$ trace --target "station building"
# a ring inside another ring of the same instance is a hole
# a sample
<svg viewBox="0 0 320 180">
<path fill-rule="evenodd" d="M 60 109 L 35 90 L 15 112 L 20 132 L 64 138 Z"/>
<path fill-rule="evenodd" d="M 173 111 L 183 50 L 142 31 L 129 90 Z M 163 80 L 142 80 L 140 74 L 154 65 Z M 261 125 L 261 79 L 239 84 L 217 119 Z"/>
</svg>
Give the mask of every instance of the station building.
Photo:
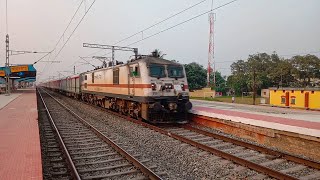
<svg viewBox="0 0 320 180">
<path fill-rule="evenodd" d="M 271 106 L 288 107 L 299 108 L 320 110 L 320 88 L 269 88 L 269 92 L 270 104 Z"/>
<path fill-rule="evenodd" d="M 18 65 L 6 67 L 0 67 L 0 93 L 6 90 L 5 89 L 6 79 L 5 81 L 6 74 L 8 74 L 10 79 L 9 84 L 10 82 L 10 86 L 13 90 L 15 88 L 19 88 L 24 86 L 27 84 L 32 83 L 36 81 L 36 70 L 32 64 L 26 64 L 22 65 Z"/>
</svg>

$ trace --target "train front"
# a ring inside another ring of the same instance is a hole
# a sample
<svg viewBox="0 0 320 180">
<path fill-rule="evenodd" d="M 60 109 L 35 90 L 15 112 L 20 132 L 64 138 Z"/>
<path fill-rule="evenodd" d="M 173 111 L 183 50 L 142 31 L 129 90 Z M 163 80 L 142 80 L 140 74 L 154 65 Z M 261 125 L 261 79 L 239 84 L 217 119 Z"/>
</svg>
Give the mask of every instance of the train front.
<svg viewBox="0 0 320 180">
<path fill-rule="evenodd" d="M 151 87 L 148 93 L 149 97 L 149 111 L 148 120 L 152 122 L 161 123 L 184 123 L 188 122 L 188 111 L 192 108 L 192 104 L 189 100 L 189 90 L 185 71 L 184 66 L 178 63 L 162 59 L 150 59 L 147 62 L 147 70 L 151 86 Z"/>
</svg>

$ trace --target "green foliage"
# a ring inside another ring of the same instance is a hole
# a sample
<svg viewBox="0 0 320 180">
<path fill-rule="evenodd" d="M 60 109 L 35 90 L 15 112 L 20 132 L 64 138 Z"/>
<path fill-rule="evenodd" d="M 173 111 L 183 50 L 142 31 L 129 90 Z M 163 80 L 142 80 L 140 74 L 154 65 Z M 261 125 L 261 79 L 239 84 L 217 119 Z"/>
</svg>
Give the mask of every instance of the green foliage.
<svg viewBox="0 0 320 180">
<path fill-rule="evenodd" d="M 216 82 L 214 86 L 213 83 L 214 85 L 213 79 L 214 81 L 214 75 L 212 72 L 210 75 L 210 84 L 212 84 L 212 89 L 215 89 L 216 92 L 223 92 L 221 93 L 226 94 L 227 89 L 226 85 L 226 81 L 225 78 L 227 77 L 222 77 L 221 73 L 217 71 L 215 72 L 215 76 Z"/>
<path fill-rule="evenodd" d="M 294 56 L 292 59 L 292 66 L 294 67 L 293 71 L 292 71 L 295 77 L 296 78 L 297 78 L 302 86 L 310 86 L 311 84 L 311 79 L 320 78 L 320 60 L 317 56 L 311 55 L 308 55 L 304 56 Z"/>
<path fill-rule="evenodd" d="M 197 63 L 193 62 L 192 63 L 183 65 L 185 66 L 186 74 L 188 82 L 188 83 L 190 90 L 200 89 L 206 86 L 206 78 L 207 76 L 206 71 L 203 67 L 203 66 Z"/>
<path fill-rule="evenodd" d="M 290 59 L 281 58 L 275 53 L 269 55 L 265 53 L 260 53 L 256 54 L 250 55 L 247 60 L 239 60 L 231 65 L 231 70 L 232 74 L 228 78 L 227 85 L 233 89 L 238 96 L 243 92 L 253 91 L 255 85 L 255 89 L 260 89 L 264 88 L 281 86 L 282 87 L 305 87 L 315 85 L 311 83 L 312 79 L 320 78 L 320 59 L 316 56 L 312 55 L 300 56 L 296 56 Z M 255 75 L 255 84 L 253 81 Z"/>
<path fill-rule="evenodd" d="M 158 58 L 162 58 L 167 54 L 163 54 L 163 52 L 157 49 L 155 49 L 155 50 L 151 52 L 150 56 Z"/>
<path fill-rule="evenodd" d="M 201 65 L 195 62 L 191 62 L 193 63 L 183 65 L 185 66 L 185 67 L 188 83 L 190 90 L 200 89 L 207 86 L 207 70 Z M 213 73 L 211 73 L 210 78 L 210 84 L 212 84 L 212 87 L 210 88 L 216 88 L 214 89 L 218 92 L 223 92 L 225 95 L 226 91 L 226 81 L 224 76 L 223 78 L 220 72 L 217 72 L 215 73 L 216 77 L 216 84 L 217 85 L 213 86 L 213 81 L 214 77 Z"/>
<path fill-rule="evenodd" d="M 266 53 L 259 53 L 251 55 L 245 60 L 239 60 L 231 64 L 231 74 L 227 79 L 222 76 L 220 72 L 216 72 L 216 84 L 212 87 L 218 92 L 223 92 L 224 95 L 229 90 L 239 96 L 241 96 L 242 92 L 252 92 L 255 88 L 259 95 L 261 89 L 272 87 L 297 87 L 320 86 L 320 84 L 315 84 L 315 79 L 320 79 L 320 60 L 317 56 L 311 55 L 299 56 L 295 56 L 290 59 L 286 59 L 279 57 L 275 52 L 270 55 Z M 206 86 L 207 70 L 200 64 L 194 62 L 185 65 L 185 68 L 190 90 L 200 89 Z M 211 83 L 213 85 L 213 75 L 212 72 L 210 77 Z M 253 81 L 255 76 L 255 82 Z"/>
</svg>

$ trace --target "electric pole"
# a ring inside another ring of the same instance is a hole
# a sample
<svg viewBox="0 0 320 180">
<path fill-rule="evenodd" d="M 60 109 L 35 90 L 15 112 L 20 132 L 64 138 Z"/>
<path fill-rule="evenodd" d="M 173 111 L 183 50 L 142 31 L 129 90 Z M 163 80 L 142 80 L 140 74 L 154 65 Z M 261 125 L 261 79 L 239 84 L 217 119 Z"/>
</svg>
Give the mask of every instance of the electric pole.
<svg viewBox="0 0 320 180">
<path fill-rule="evenodd" d="M 6 91 L 7 95 L 10 95 L 10 73 L 9 58 L 9 36 L 7 33 L 6 38 L 6 62 L 5 66 L 6 82 Z"/>
</svg>

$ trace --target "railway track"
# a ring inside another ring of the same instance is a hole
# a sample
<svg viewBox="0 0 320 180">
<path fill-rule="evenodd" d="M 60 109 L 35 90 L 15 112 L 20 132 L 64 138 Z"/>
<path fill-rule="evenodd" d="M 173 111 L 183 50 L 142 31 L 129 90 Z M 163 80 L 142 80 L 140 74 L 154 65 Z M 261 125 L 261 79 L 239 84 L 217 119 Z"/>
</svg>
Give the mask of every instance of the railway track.
<svg viewBox="0 0 320 180">
<path fill-rule="evenodd" d="M 68 170 L 74 179 L 162 179 L 151 170 L 151 169 L 142 164 L 147 162 L 147 159 L 138 160 L 140 155 L 139 154 L 129 155 L 130 151 L 125 151 L 117 144 L 112 139 L 112 137 L 107 137 L 94 127 L 92 126 L 82 118 L 60 102 L 55 98 L 43 90 L 38 90 L 39 96 L 49 118 L 51 126 L 58 140 L 63 153 L 64 158 L 68 165 Z M 61 156 L 61 155 L 56 148 L 56 153 Z M 66 169 L 60 172 L 66 173 Z M 52 137 L 52 133 L 47 136 Z"/>
<path fill-rule="evenodd" d="M 39 122 L 40 138 L 41 143 L 43 174 L 44 180 L 49 179 L 55 179 L 60 180 L 67 179 L 71 179 L 70 173 L 68 169 L 67 163 L 64 161 L 63 154 L 59 145 L 59 142 L 56 135 L 55 136 L 54 130 L 50 123 L 49 117 L 47 115 L 46 110 L 43 105 L 41 101 L 41 100 L 38 99 L 39 118 Z"/>
<path fill-rule="evenodd" d="M 248 178 L 257 179 L 263 179 L 269 176 L 279 179 L 320 179 L 320 164 L 316 162 L 273 150 L 260 146 L 230 138 L 196 128 L 189 125 L 182 125 L 171 127 L 159 127 L 131 118 L 103 108 L 99 108 L 117 116 L 123 117 L 124 119 L 143 126 L 186 143 L 236 163 L 262 173 Z"/>
<path fill-rule="evenodd" d="M 262 179 L 267 177 L 267 175 L 280 179 L 302 179 L 306 180 L 311 179 L 320 179 L 320 164 L 313 161 L 308 160 L 295 156 L 273 150 L 267 148 L 242 141 L 216 134 L 188 125 L 182 125 L 180 126 L 159 128 L 158 130 L 184 142 L 195 146 L 224 158 L 265 174 L 267 174 L 262 176 L 261 174 L 250 178 L 257 179 Z"/>
<path fill-rule="evenodd" d="M 270 149 L 260 146 L 227 137 L 205 131 L 188 125 L 166 126 L 159 127 L 140 121 L 134 120 L 130 118 L 126 118 L 126 120 L 142 125 L 158 132 L 176 139 L 211 153 L 228 160 L 232 161 L 245 167 L 247 167 L 258 172 L 263 173 L 248 178 L 251 179 L 263 179 L 268 177 L 268 176 L 279 179 L 298 179 L 309 180 L 320 179 L 320 164 L 316 162 Z"/>
</svg>

